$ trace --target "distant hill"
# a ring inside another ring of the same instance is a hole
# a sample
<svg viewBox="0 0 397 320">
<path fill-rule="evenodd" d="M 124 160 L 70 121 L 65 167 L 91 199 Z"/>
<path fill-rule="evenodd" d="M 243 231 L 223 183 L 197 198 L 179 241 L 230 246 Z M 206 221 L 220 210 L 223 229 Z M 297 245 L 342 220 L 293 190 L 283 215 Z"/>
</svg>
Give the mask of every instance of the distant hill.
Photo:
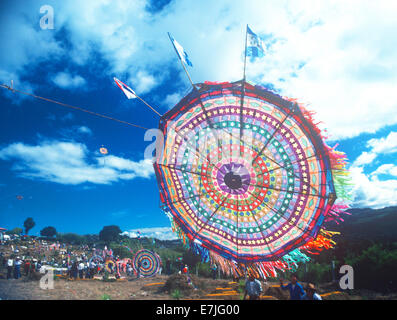
<svg viewBox="0 0 397 320">
<path fill-rule="evenodd" d="M 341 232 L 338 242 L 341 240 L 350 241 L 355 240 L 353 241 L 388 242 L 397 242 L 397 206 L 392 206 L 381 209 L 361 208 L 349 209 L 348 212 L 352 215 L 344 215 L 344 221 L 338 225 L 333 225 L 328 229 Z M 172 249 L 181 248 L 183 243 L 179 240 L 160 240 L 156 239 L 156 247 L 168 248 Z M 141 243 L 151 243 L 152 239 L 143 237 L 145 238 L 141 238 Z"/>
<path fill-rule="evenodd" d="M 329 229 L 333 231 L 338 231 L 342 234 L 336 237 L 337 243 L 344 242 L 352 242 L 364 244 L 370 242 L 397 242 L 397 206 L 380 209 L 371 209 L 369 208 L 351 209 L 347 211 L 352 215 L 344 215 L 344 221 L 338 225 L 333 225 Z M 131 241 L 137 244 L 139 243 L 147 247 L 160 248 L 166 248 L 176 250 L 182 249 L 182 242 L 179 240 L 160 240 L 156 239 L 154 245 L 151 238 L 142 237 L 140 240 L 132 239 Z"/>
<path fill-rule="evenodd" d="M 351 209 L 347 211 L 352 215 L 345 215 L 345 221 L 339 225 L 330 229 L 341 232 L 343 234 L 339 237 L 345 240 L 359 240 L 376 241 L 385 242 L 383 241 L 392 242 L 397 241 L 397 206 L 389 207 L 381 209 L 372 209 L 368 208 L 358 209 Z"/>
</svg>

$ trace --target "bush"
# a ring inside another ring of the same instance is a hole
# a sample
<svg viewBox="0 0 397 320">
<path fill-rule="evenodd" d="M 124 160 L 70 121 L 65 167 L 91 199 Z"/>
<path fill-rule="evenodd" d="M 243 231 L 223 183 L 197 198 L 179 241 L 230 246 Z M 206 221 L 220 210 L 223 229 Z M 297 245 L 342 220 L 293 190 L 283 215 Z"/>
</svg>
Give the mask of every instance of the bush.
<svg viewBox="0 0 397 320">
<path fill-rule="evenodd" d="M 181 293 L 178 289 L 174 289 L 176 290 L 172 291 L 171 295 L 174 299 L 178 300 L 182 297 Z"/>
</svg>

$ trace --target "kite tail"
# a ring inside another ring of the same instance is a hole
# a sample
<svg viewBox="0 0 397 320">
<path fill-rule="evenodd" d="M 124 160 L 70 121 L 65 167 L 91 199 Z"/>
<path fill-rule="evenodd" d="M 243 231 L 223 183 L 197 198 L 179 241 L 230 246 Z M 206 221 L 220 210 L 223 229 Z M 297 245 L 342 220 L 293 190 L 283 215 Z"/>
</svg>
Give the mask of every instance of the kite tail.
<svg viewBox="0 0 397 320">
<path fill-rule="evenodd" d="M 350 213 L 346 211 L 350 206 L 346 204 L 342 203 L 337 203 L 339 204 L 334 204 L 329 211 L 327 216 L 325 218 L 325 222 L 333 221 L 337 224 L 339 224 L 339 222 L 343 222 L 344 220 L 342 216 L 344 215 L 342 214 L 351 215 Z"/>
<path fill-rule="evenodd" d="M 236 261 L 227 259 L 220 255 L 214 252 L 210 252 L 211 263 L 215 263 L 220 269 L 224 274 L 238 278 L 252 275 L 256 278 L 259 278 L 265 280 L 269 277 L 277 277 L 278 271 L 283 272 L 288 269 L 288 264 L 281 260 L 276 261 L 258 262 L 249 264 L 245 264 L 237 263 Z"/>
<path fill-rule="evenodd" d="M 182 230 L 174 221 L 171 217 L 170 219 L 171 223 L 172 231 L 176 233 L 179 239 L 181 239 L 182 242 L 184 247 L 188 249 L 190 248 L 189 241 L 188 237 L 186 235 Z"/>
<path fill-rule="evenodd" d="M 206 248 L 194 242 L 190 242 L 190 247 L 193 252 L 201 257 L 201 262 L 209 262 L 210 260 L 210 251 Z"/>
<path fill-rule="evenodd" d="M 337 144 L 332 148 L 325 143 L 324 142 L 325 149 L 330 160 L 331 169 L 335 191 L 338 200 L 330 209 L 327 214 L 325 218 L 325 222 L 333 221 L 338 224 L 344 221 L 343 216 L 345 214 L 350 214 L 346 210 L 350 207 L 346 202 L 352 201 L 352 187 L 353 185 L 351 179 L 350 174 L 347 168 L 348 161 L 345 153 L 336 150 Z"/>
<path fill-rule="evenodd" d="M 324 139 L 325 137 L 318 125 L 323 122 L 315 122 L 315 121 L 314 117 L 315 113 L 314 111 L 310 111 L 305 108 L 303 104 L 298 102 L 297 99 L 286 97 L 283 98 L 286 99 L 289 101 L 294 103 L 299 106 L 299 108 L 303 116 L 309 123 L 313 129 L 318 135 Z"/>
<path fill-rule="evenodd" d="M 307 253 L 315 255 L 318 255 L 320 251 L 334 248 L 336 242 L 331 239 L 335 235 L 340 234 L 339 232 L 329 231 L 324 229 L 320 229 L 320 231 L 316 238 L 302 246 L 301 249 L 306 251 Z"/>
<path fill-rule="evenodd" d="M 296 249 L 283 256 L 281 260 L 287 265 L 286 269 L 291 271 L 293 272 L 297 270 L 299 264 L 301 263 L 305 263 L 309 261 L 310 261 L 310 257 L 309 257 L 299 249 Z"/>
<path fill-rule="evenodd" d="M 252 267 L 256 269 L 261 278 L 265 280 L 269 277 L 277 277 L 278 274 L 277 271 L 278 270 L 282 272 L 288 270 L 288 264 L 282 260 L 276 260 L 278 261 L 259 262 L 252 265 Z"/>
<path fill-rule="evenodd" d="M 310 111 L 308 110 L 300 104 L 298 104 L 303 115 L 309 122 L 316 133 L 323 138 L 325 138 L 321 130 L 318 126 L 321 122 L 315 122 L 315 121 L 314 117 L 315 113 L 314 111 Z"/>
<path fill-rule="evenodd" d="M 222 272 L 229 276 L 234 276 L 232 277 L 238 278 L 242 276 L 244 276 L 244 272 L 234 260 L 229 260 L 216 253 L 212 252 L 210 252 L 210 259 L 212 264 L 216 264 L 220 269 Z"/>
</svg>

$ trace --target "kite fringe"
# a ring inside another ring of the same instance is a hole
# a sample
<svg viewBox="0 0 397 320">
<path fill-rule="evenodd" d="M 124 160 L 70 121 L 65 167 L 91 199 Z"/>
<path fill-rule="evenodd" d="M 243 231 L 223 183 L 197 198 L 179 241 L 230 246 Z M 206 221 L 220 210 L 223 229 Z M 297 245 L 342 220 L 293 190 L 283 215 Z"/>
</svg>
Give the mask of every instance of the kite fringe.
<svg viewBox="0 0 397 320">
<path fill-rule="evenodd" d="M 277 277 L 278 272 L 284 272 L 290 269 L 289 264 L 281 259 L 276 261 L 254 262 L 250 264 L 237 263 L 236 261 L 228 259 L 214 252 L 210 252 L 211 263 L 216 264 L 220 269 L 224 273 L 229 276 L 236 278 L 253 275 L 255 278 L 259 278 L 265 280 L 270 277 Z"/>
<path fill-rule="evenodd" d="M 331 168 L 336 196 L 339 199 L 337 203 L 333 204 L 325 218 L 325 222 L 333 221 L 337 224 L 344 221 L 343 216 L 345 214 L 350 214 L 345 211 L 351 207 L 346 203 L 352 200 L 352 186 L 353 186 L 350 174 L 347 168 L 348 161 L 345 153 L 336 150 L 337 144 L 332 148 L 325 143 L 324 144 L 325 148 L 330 160 Z"/>
<path fill-rule="evenodd" d="M 318 126 L 321 122 L 316 122 L 314 118 L 316 112 L 308 110 L 305 107 L 302 103 L 298 103 L 296 99 L 286 98 L 284 98 L 297 104 L 305 118 L 314 129 L 317 134 L 322 138 L 324 147 L 327 155 L 329 158 L 336 196 L 338 199 L 338 204 L 334 204 L 328 212 L 327 216 L 325 218 L 325 222 L 333 221 L 338 224 L 343 221 L 343 214 L 350 214 L 345 211 L 349 208 L 346 202 L 352 201 L 352 186 L 353 186 L 350 174 L 347 168 L 348 163 L 346 154 L 343 152 L 335 150 L 338 145 L 331 147 L 326 143 L 327 137 Z"/>
<path fill-rule="evenodd" d="M 300 263 L 305 263 L 310 261 L 310 257 L 309 257 L 299 249 L 296 249 L 283 256 L 282 260 L 286 263 L 287 267 L 287 269 L 293 272 L 296 271 Z"/>
<path fill-rule="evenodd" d="M 336 245 L 336 242 L 331 238 L 335 235 L 341 234 L 339 232 L 331 231 L 322 228 L 319 233 L 315 239 L 307 243 L 299 249 L 305 250 L 308 253 L 314 255 L 318 255 L 320 251 L 331 249 Z"/>
<path fill-rule="evenodd" d="M 171 223 L 172 229 L 182 241 L 184 247 L 190 250 L 201 257 L 201 262 L 209 262 L 212 264 L 216 264 L 223 273 L 227 275 L 236 278 L 253 275 L 255 277 L 265 280 L 270 277 L 277 277 L 278 272 L 284 272 L 287 270 L 296 270 L 299 262 L 308 261 L 311 259 L 297 249 L 283 257 L 282 259 L 274 261 L 256 262 L 249 264 L 237 263 L 236 261 L 228 259 L 216 253 L 211 251 L 197 243 L 193 241 L 189 241 L 189 239 L 183 231 L 177 225 L 171 218 Z"/>
<path fill-rule="evenodd" d="M 307 263 L 312 259 L 306 254 L 317 255 L 322 251 L 334 248 L 336 242 L 331 238 L 335 235 L 341 234 L 339 232 L 331 231 L 321 228 L 316 238 L 303 246 L 288 253 L 278 260 L 273 261 L 255 262 L 250 264 L 238 263 L 232 259 L 229 259 L 209 250 L 196 242 L 190 241 L 186 234 L 182 231 L 171 218 L 172 229 L 182 241 L 184 248 L 192 250 L 192 252 L 201 257 L 201 261 L 205 263 L 209 262 L 217 265 L 222 272 L 227 275 L 236 278 L 253 275 L 256 278 L 265 280 L 270 277 L 277 277 L 278 273 L 288 271 L 295 272 L 301 263 Z M 344 210 L 346 205 L 337 204 L 333 206 L 335 216 L 338 210 Z"/>
</svg>

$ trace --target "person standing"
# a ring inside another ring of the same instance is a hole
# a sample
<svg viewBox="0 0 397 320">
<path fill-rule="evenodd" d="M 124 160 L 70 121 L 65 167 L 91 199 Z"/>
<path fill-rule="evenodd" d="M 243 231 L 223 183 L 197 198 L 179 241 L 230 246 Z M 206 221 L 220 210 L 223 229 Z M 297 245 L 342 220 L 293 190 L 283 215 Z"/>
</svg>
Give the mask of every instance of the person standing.
<svg viewBox="0 0 397 320">
<path fill-rule="evenodd" d="M 296 274 L 292 274 L 291 277 L 291 281 L 288 285 L 284 285 L 282 279 L 280 279 L 280 285 L 281 289 L 285 290 L 289 290 L 290 294 L 290 300 L 302 300 L 302 298 L 305 294 L 305 293 L 302 286 L 297 280 L 297 276 Z"/>
<path fill-rule="evenodd" d="M 255 278 L 253 275 L 250 275 L 245 284 L 245 291 L 243 300 L 244 299 L 245 300 L 247 295 L 249 296 L 249 300 L 259 300 L 259 298 L 262 292 L 262 287 L 260 281 L 256 279 Z"/>
<path fill-rule="evenodd" d="M 90 279 L 93 279 L 95 273 L 96 267 L 96 265 L 94 261 L 92 261 L 88 264 L 91 264 L 89 265 L 90 275 Z"/>
<path fill-rule="evenodd" d="M 141 261 L 139 260 L 137 264 L 137 279 L 140 278 L 140 273 L 141 265 Z"/>
<path fill-rule="evenodd" d="M 28 276 L 30 272 L 31 262 L 28 260 L 26 260 L 24 266 L 25 276 Z"/>
<path fill-rule="evenodd" d="M 40 261 L 39 259 L 36 266 L 36 270 L 39 272 L 40 272 L 42 265 L 41 259 Z"/>
<path fill-rule="evenodd" d="M 214 280 L 215 280 L 217 276 L 217 265 L 215 263 L 211 266 L 212 276 Z"/>
<path fill-rule="evenodd" d="M 71 268 L 71 274 L 75 281 L 77 279 L 78 273 L 78 266 L 77 261 L 74 261 Z"/>
<path fill-rule="evenodd" d="M 12 278 L 12 274 L 14 262 L 11 256 L 10 256 L 8 260 L 7 261 L 7 279 L 11 279 Z"/>
<path fill-rule="evenodd" d="M 128 262 L 126 266 L 127 276 L 131 276 L 132 274 L 132 267 L 130 263 Z"/>
<path fill-rule="evenodd" d="M 14 265 L 14 275 L 15 279 L 19 279 L 21 276 L 21 266 L 22 262 L 19 257 L 17 257 Z"/>
<path fill-rule="evenodd" d="M 166 273 L 167 275 L 171 275 L 171 262 L 169 258 L 166 260 L 165 270 L 166 268 Z"/>
<path fill-rule="evenodd" d="M 84 267 L 85 267 L 83 262 L 82 259 L 78 265 L 78 269 L 79 277 L 81 279 L 83 279 L 83 277 Z"/>
<path fill-rule="evenodd" d="M 318 294 L 316 293 L 316 289 L 314 284 L 310 283 L 308 283 L 308 284 L 305 291 L 306 291 L 306 294 L 301 298 L 304 300 L 322 300 L 322 297 Z"/>
</svg>

